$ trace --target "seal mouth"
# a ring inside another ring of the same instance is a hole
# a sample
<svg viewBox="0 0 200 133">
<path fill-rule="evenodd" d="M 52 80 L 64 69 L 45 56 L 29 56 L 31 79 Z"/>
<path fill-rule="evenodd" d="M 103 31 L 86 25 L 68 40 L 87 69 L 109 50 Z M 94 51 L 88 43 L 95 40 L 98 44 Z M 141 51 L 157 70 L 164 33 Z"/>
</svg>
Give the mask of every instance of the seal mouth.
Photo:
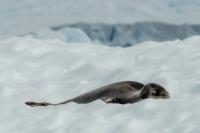
<svg viewBox="0 0 200 133">
<path fill-rule="evenodd" d="M 155 99 L 169 99 L 170 98 L 170 94 L 166 91 L 162 91 L 159 95 L 160 96 L 155 97 L 157 96 L 154 96 Z"/>
<path fill-rule="evenodd" d="M 169 99 L 170 98 L 169 94 L 168 96 L 165 96 L 164 99 Z"/>
<path fill-rule="evenodd" d="M 170 98 L 170 94 L 168 92 L 164 92 L 162 96 L 164 100 L 165 99 L 169 99 Z"/>
</svg>

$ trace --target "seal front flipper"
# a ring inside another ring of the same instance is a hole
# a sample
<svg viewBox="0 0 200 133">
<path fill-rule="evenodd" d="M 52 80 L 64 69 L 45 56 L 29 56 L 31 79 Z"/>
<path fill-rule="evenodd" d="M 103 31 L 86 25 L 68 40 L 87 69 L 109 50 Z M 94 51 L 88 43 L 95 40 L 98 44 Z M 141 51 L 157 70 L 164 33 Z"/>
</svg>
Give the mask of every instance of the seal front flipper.
<svg viewBox="0 0 200 133">
<path fill-rule="evenodd" d="M 110 98 L 104 101 L 104 102 L 108 103 L 117 104 L 125 104 L 130 103 L 129 100 L 125 99 L 117 98 Z"/>
</svg>

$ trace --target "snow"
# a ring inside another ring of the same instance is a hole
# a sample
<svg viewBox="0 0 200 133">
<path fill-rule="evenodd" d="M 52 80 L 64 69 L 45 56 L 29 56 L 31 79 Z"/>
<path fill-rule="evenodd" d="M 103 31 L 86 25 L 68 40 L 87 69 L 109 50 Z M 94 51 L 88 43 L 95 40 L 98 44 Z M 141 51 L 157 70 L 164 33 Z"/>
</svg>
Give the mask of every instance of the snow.
<svg viewBox="0 0 200 133">
<path fill-rule="evenodd" d="M 139 133 L 179 133 L 196 133 L 200 132 L 199 122 L 200 118 L 199 96 L 200 92 L 199 88 L 200 84 L 200 45 L 200 36 L 192 37 L 183 41 L 177 40 L 160 43 L 154 42 L 146 42 L 136 46 L 127 48 L 115 47 L 108 47 L 100 45 L 93 45 L 90 43 L 77 43 L 76 45 L 55 39 L 39 39 L 26 36 L 6 39 L 0 41 L 0 113 L 0 133 L 33 133 L 37 132 L 48 133 L 75 133 L 79 132 L 84 133 L 108 133 L 112 132 L 121 133 L 130 133 L 134 132 Z M 165 87 L 171 93 L 171 98 L 167 100 L 157 100 L 149 99 L 135 104 L 125 105 L 109 105 L 99 101 L 84 105 L 80 105 L 72 103 L 55 107 L 45 107 L 32 108 L 23 104 L 26 100 L 57 102 L 67 99 L 82 93 L 110 83 L 124 80 L 132 80 L 145 83 L 154 82 L 158 83 Z"/>
<path fill-rule="evenodd" d="M 200 7 L 200 0 L 149 0 L 114 0 L 110 1 L 106 0 L 66 0 L 28 0 L 0 0 L 0 23 L 1 21 L 0 29 L 0 33 L 3 37 L 23 34 L 40 30 L 42 28 L 47 28 L 61 24 L 81 22 L 92 23 L 133 23 L 146 21 L 161 22 L 177 24 L 181 24 L 185 23 L 190 24 L 200 24 Z"/>
</svg>

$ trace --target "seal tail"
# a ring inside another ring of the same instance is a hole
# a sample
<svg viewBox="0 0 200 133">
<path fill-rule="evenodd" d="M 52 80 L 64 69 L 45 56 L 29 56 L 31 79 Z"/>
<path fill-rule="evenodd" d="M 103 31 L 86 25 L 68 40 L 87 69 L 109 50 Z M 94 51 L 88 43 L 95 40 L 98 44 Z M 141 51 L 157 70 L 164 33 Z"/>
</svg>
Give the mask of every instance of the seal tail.
<svg viewBox="0 0 200 133">
<path fill-rule="evenodd" d="M 46 102 L 32 102 L 34 101 L 25 102 L 25 104 L 32 107 L 41 106 L 49 106 L 50 105 L 55 106 L 68 103 L 73 101 L 74 100 L 70 99 L 69 100 L 58 103 L 55 104 Z"/>
</svg>

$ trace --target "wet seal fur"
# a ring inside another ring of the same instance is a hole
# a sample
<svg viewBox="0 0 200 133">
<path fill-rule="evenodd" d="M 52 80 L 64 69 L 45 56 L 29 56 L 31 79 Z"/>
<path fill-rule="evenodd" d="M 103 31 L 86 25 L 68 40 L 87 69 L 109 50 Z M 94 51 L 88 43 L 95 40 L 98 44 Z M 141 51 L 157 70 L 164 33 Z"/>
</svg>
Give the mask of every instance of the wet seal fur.
<svg viewBox="0 0 200 133">
<path fill-rule="evenodd" d="M 25 102 L 25 104 L 33 107 L 38 106 L 45 106 L 52 105 L 54 106 L 64 104 L 71 102 L 74 102 L 80 104 L 86 104 L 94 101 L 99 99 L 106 103 L 121 104 L 132 104 L 149 98 L 158 99 L 168 99 L 170 96 L 166 89 L 160 85 L 155 83 L 149 83 L 145 85 L 141 83 L 133 81 L 120 81 L 122 82 L 118 82 L 111 84 L 105 86 L 85 93 L 78 96 L 62 102 L 54 104 L 53 103 L 43 102 L 35 102 L 29 101 L 31 102 Z"/>
</svg>

